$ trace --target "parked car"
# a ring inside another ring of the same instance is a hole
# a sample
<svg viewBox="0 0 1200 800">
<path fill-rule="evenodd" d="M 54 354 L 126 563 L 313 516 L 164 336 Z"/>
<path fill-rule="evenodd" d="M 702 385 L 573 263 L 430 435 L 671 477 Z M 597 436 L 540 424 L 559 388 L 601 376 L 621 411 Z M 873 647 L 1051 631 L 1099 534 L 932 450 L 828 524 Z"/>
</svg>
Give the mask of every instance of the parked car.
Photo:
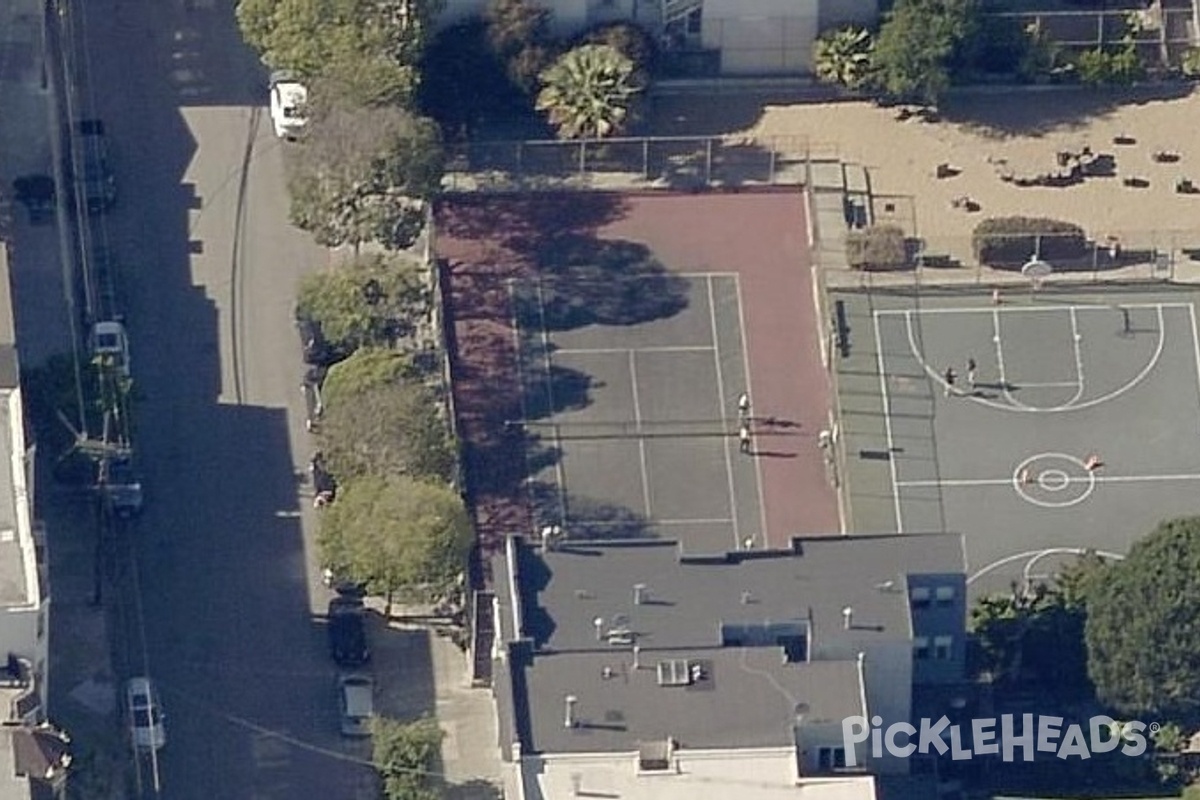
<svg viewBox="0 0 1200 800">
<path fill-rule="evenodd" d="M 128 337 L 123 324 L 115 319 L 95 323 L 91 335 L 91 349 L 93 357 L 104 365 L 116 370 L 123 376 L 128 378 L 131 373 Z"/>
<path fill-rule="evenodd" d="M 13 191 L 15 200 L 25 206 L 28 213 L 31 224 L 41 224 L 50 221 L 54 215 L 56 200 L 56 186 L 52 177 L 42 174 L 37 174 L 19 177 L 13 181 Z"/>
<path fill-rule="evenodd" d="M 166 745 L 165 718 L 156 688 L 149 677 L 134 677 L 127 683 L 126 700 L 134 746 L 140 750 L 158 750 Z"/>
<path fill-rule="evenodd" d="M 142 486 L 133 465 L 132 458 L 125 453 L 100 460 L 99 469 L 99 485 L 111 513 L 118 517 L 127 518 L 135 516 L 142 510 L 143 502 Z"/>
<path fill-rule="evenodd" d="M 73 134 L 72 149 L 75 157 L 68 160 L 68 174 L 73 175 L 74 184 L 82 199 L 89 214 L 98 214 L 107 211 L 115 204 L 117 197 L 117 185 L 111 162 L 110 151 L 103 121 L 94 119 L 79 121 Z"/>
<path fill-rule="evenodd" d="M 374 691 L 374 681 L 369 677 L 362 675 L 341 675 L 338 680 L 338 695 L 340 710 L 340 725 L 342 734 L 349 737 L 363 737 L 371 735 L 371 724 L 374 713 L 373 695 Z"/>
<path fill-rule="evenodd" d="M 294 73 L 287 71 L 276 71 L 270 76 L 270 115 L 276 136 L 282 139 L 294 140 L 302 133 L 307 123 L 307 107 L 308 94 L 307 89 Z"/>
<path fill-rule="evenodd" d="M 332 658 L 338 665 L 352 667 L 366 663 L 370 657 L 366 627 L 366 611 L 361 598 L 339 595 L 329 601 L 327 619 L 330 650 Z"/>
</svg>

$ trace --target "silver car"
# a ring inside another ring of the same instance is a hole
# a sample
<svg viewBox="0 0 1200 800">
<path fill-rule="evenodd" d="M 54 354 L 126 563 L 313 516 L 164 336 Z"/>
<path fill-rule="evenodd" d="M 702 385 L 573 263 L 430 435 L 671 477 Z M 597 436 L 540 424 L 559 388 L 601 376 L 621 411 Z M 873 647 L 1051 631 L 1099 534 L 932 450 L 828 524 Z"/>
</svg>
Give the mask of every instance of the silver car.
<svg viewBox="0 0 1200 800">
<path fill-rule="evenodd" d="M 350 737 L 366 737 L 371 735 L 371 725 L 374 714 L 373 696 L 374 692 L 374 682 L 371 678 L 363 675 L 354 674 L 340 676 L 338 680 L 338 696 L 340 708 L 340 725 L 342 735 Z"/>
</svg>

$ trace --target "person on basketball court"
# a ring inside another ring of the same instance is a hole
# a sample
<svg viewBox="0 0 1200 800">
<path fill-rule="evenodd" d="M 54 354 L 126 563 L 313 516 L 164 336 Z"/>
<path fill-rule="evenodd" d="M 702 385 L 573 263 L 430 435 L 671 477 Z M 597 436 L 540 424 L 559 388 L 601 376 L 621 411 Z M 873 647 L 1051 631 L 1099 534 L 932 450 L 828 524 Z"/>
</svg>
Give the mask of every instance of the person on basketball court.
<svg viewBox="0 0 1200 800">
<path fill-rule="evenodd" d="M 967 362 L 967 372 L 968 384 L 971 390 L 974 391 L 976 387 L 977 365 L 975 359 L 972 357 L 968 357 Z"/>
<path fill-rule="evenodd" d="M 954 385 L 958 375 L 952 367 L 948 367 L 943 375 L 944 383 L 944 396 L 949 397 L 954 391 Z"/>
<path fill-rule="evenodd" d="M 1094 472 L 1105 465 L 1098 454 L 1093 453 L 1093 454 L 1088 455 L 1084 462 L 1084 468 L 1090 472 Z"/>
</svg>

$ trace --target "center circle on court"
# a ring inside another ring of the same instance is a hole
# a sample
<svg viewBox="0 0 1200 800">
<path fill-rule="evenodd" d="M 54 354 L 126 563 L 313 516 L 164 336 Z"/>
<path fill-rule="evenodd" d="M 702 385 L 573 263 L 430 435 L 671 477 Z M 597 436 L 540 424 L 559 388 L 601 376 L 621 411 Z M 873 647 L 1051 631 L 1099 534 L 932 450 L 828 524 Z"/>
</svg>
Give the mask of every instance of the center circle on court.
<svg viewBox="0 0 1200 800">
<path fill-rule="evenodd" d="M 1076 456 L 1063 453 L 1047 452 L 1030 456 L 1015 466 L 1012 478 L 1013 487 L 1022 499 L 1034 505 L 1045 508 L 1068 508 L 1083 502 L 1095 491 L 1096 478 L 1093 472 L 1087 469 L 1083 460 Z"/>
<path fill-rule="evenodd" d="M 1048 492 L 1058 492 L 1067 488 L 1070 484 L 1070 476 L 1066 471 L 1056 468 L 1051 468 L 1043 470 L 1037 474 L 1036 480 L 1038 487 Z"/>
</svg>

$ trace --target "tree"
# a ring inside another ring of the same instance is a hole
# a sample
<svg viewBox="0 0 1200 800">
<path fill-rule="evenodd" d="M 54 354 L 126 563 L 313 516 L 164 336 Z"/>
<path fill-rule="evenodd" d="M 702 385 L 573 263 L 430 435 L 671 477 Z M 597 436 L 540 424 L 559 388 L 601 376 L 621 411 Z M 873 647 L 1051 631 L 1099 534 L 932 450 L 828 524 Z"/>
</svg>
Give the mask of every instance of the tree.
<svg viewBox="0 0 1200 800">
<path fill-rule="evenodd" d="M 338 573 L 367 586 L 370 592 L 387 596 L 389 613 L 394 598 L 416 602 L 434 602 L 458 591 L 473 533 L 462 498 L 450 487 L 419 481 L 407 476 L 363 476 L 340 486 L 336 500 L 324 510 L 318 536 L 325 564 L 336 565 Z"/>
<path fill-rule="evenodd" d="M 367 254 L 335 268 L 306 276 L 298 287 L 297 316 L 316 321 L 333 349 L 343 352 L 352 352 L 362 347 L 379 346 L 395 346 L 401 338 L 409 335 L 428 318 L 430 300 L 424 268 L 416 260 Z"/>
<path fill-rule="evenodd" d="M 1101 700 L 1129 716 L 1184 722 L 1193 727 L 1200 718 L 1200 672 L 1196 668 L 1196 621 L 1200 616 L 1200 516 L 1163 521 L 1153 532 L 1133 545 L 1126 559 L 1108 566 L 1094 590 L 1088 592 L 1086 635 L 1088 650 L 1088 670 Z"/>
<path fill-rule="evenodd" d="M 542 88 L 537 97 L 536 109 L 547 113 L 550 122 L 557 128 L 560 138 L 601 138 L 618 134 L 628 120 L 631 104 L 642 87 L 636 82 L 634 63 L 610 45 L 584 45 L 566 52 L 541 74 Z"/>
<path fill-rule="evenodd" d="M 963 45 L 973 39 L 979 28 L 980 12 L 975 0 L 899 0 L 886 17 L 875 43 L 872 65 L 878 87 L 892 98 L 933 105 L 951 84 L 952 61 Z"/>
<path fill-rule="evenodd" d="M 490 0 L 486 12 L 488 38 L 494 52 L 504 65 L 510 81 L 527 95 L 532 95 L 537 88 L 538 76 L 550 60 L 549 10 L 530 0 Z"/>
<path fill-rule="evenodd" d="M 823 81 L 840 85 L 853 90 L 861 88 L 866 84 L 870 74 L 872 50 L 874 42 L 870 32 L 854 25 L 824 32 L 815 42 L 814 63 L 816 76 Z"/>
<path fill-rule="evenodd" d="M 528 111 L 528 98 L 518 90 L 508 78 L 506 66 L 494 50 L 490 41 L 487 21 L 476 18 L 446 28 L 436 36 L 426 52 L 421 67 L 422 79 L 418 93 L 422 109 L 441 124 L 448 137 L 468 136 L 479 121 L 491 117 L 513 117 Z"/>
<path fill-rule="evenodd" d="M 440 795 L 429 786 L 431 773 L 440 755 L 440 745 L 444 734 L 434 719 L 425 718 L 409 723 L 377 716 L 373 726 L 373 761 L 383 780 L 385 797 L 389 800 L 436 800 Z"/>
<path fill-rule="evenodd" d="M 413 97 L 417 76 L 414 68 L 420 57 L 433 19 L 440 8 L 440 0 L 240 0 L 236 14 L 245 40 L 258 50 L 265 64 L 273 68 L 293 70 L 309 80 L 329 76 L 358 103 L 406 103 Z"/>
<path fill-rule="evenodd" d="M 649 78 L 657 67 L 658 50 L 655 40 L 646 29 L 634 23 L 625 21 L 602 23 L 581 33 L 575 45 L 592 44 L 609 45 L 633 62 L 637 73 L 644 80 Z"/>
<path fill-rule="evenodd" d="M 409 355 L 394 349 L 368 345 L 355 350 L 348 358 L 331 367 L 321 387 L 322 396 L 327 405 L 349 404 L 357 396 L 369 390 L 420 377 Z"/>
<path fill-rule="evenodd" d="M 327 399 L 319 436 L 321 451 L 333 475 L 341 482 L 369 475 L 404 475 L 449 484 L 455 477 L 456 460 L 442 402 L 433 391 L 415 381 L 399 381 L 370 387 L 352 395 L 340 394 L 335 401 Z"/>
<path fill-rule="evenodd" d="M 288 161 L 292 222 L 312 234 L 323 246 L 358 245 L 373 241 L 392 251 L 411 246 L 425 224 L 423 203 L 439 191 L 445 163 L 438 127 L 433 121 L 398 108 L 366 108 L 341 104 L 315 112 L 308 126 L 303 152 Z"/>
</svg>

